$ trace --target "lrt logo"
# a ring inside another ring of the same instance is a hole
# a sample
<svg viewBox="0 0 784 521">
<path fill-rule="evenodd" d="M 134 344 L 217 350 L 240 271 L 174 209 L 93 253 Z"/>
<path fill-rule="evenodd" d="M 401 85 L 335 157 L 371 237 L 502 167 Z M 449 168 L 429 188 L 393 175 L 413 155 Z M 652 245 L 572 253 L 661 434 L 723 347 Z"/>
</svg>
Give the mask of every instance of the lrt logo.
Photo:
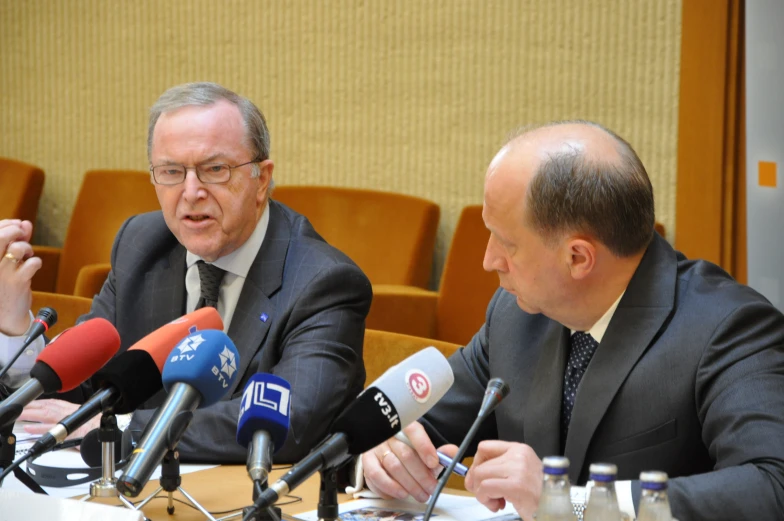
<svg viewBox="0 0 784 521">
<path fill-rule="evenodd" d="M 431 393 L 431 382 L 425 373 L 418 369 L 412 369 L 406 373 L 405 378 L 407 387 L 413 398 L 420 403 L 426 403 L 430 397 Z"/>
<path fill-rule="evenodd" d="M 188 337 L 180 343 L 177 347 L 179 354 L 175 354 L 171 359 L 170 362 L 184 361 L 191 361 L 195 356 L 195 352 L 199 346 L 205 341 L 201 334 Z"/>
<path fill-rule="evenodd" d="M 379 391 L 374 397 L 374 400 L 380 405 L 381 409 L 380 408 L 381 413 L 385 415 L 388 420 L 390 424 L 390 428 L 394 428 L 398 426 L 400 422 L 399 417 L 393 406 L 387 401 L 386 397 L 383 392 Z"/>
<path fill-rule="evenodd" d="M 240 416 L 253 406 L 258 406 L 267 408 L 277 412 L 286 418 L 289 414 L 290 390 L 283 386 L 269 382 L 259 382 L 257 381 L 247 387 L 244 392 L 241 403 Z"/>
<path fill-rule="evenodd" d="M 234 353 L 225 346 L 223 351 L 219 354 L 221 366 L 219 370 L 218 366 L 213 366 L 212 371 L 214 375 L 218 376 L 218 381 L 222 382 L 222 387 L 227 389 L 228 385 L 227 377 L 230 380 L 237 369 Z M 223 376 L 224 373 L 226 377 Z"/>
</svg>

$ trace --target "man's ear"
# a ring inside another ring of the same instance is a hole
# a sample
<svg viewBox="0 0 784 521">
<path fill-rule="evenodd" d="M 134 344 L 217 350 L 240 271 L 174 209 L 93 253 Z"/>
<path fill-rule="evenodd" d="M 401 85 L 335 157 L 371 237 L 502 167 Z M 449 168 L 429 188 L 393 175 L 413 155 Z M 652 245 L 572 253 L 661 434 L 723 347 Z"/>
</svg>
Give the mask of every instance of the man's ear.
<svg viewBox="0 0 784 521">
<path fill-rule="evenodd" d="M 571 238 L 567 244 L 568 264 L 572 278 L 576 280 L 581 280 L 587 277 L 595 267 L 597 250 L 595 246 L 591 241 L 584 238 Z"/>
<path fill-rule="evenodd" d="M 269 194 L 269 190 L 272 178 L 272 173 L 274 168 L 274 164 L 272 160 L 267 159 L 259 163 L 258 166 L 260 170 L 258 191 L 257 194 L 257 199 L 260 201 L 266 200 Z"/>
</svg>

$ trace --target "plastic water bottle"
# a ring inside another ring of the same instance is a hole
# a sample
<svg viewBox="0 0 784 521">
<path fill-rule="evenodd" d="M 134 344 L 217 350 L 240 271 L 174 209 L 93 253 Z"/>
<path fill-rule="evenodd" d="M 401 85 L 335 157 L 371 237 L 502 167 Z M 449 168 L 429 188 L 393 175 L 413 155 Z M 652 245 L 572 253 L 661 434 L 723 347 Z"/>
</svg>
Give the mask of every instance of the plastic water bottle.
<svg viewBox="0 0 784 521">
<path fill-rule="evenodd" d="M 672 516 L 667 494 L 668 482 L 668 477 L 666 473 L 657 471 L 649 471 L 640 473 L 641 490 L 642 488 L 640 499 L 638 521 L 672 521 Z"/>
<path fill-rule="evenodd" d="M 596 463 L 589 466 L 590 479 L 594 481 L 594 485 L 591 490 L 584 514 L 584 521 L 622 521 L 622 516 L 620 511 L 615 488 L 615 483 L 617 472 L 617 466 L 613 464 Z"/>
<path fill-rule="evenodd" d="M 551 456 L 543 458 L 544 471 L 543 486 L 537 511 L 534 516 L 537 521 L 577 521 L 571 501 L 569 476 L 568 478 L 569 461 L 566 457 L 556 456 Z"/>
</svg>

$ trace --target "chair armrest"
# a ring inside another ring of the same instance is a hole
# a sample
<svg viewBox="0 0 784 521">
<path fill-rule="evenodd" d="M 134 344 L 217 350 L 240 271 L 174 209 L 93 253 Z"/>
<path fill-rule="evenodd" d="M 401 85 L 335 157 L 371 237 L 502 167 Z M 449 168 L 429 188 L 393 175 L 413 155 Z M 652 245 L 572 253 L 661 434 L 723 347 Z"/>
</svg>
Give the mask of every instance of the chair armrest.
<svg viewBox="0 0 784 521">
<path fill-rule="evenodd" d="M 33 254 L 42 259 L 42 266 L 33 277 L 31 285 L 33 291 L 55 292 L 59 265 L 62 249 L 49 246 L 43 246 L 33 245 Z"/>
<path fill-rule="evenodd" d="M 368 316 L 366 320 L 366 328 L 381 330 L 428 338 L 433 338 L 435 330 L 438 293 L 411 286 L 393 285 L 373 285 L 373 298 Z"/>
<path fill-rule="evenodd" d="M 74 295 L 91 299 L 99 293 L 111 270 L 111 263 L 97 263 L 83 266 L 78 273 L 75 283 Z"/>
</svg>

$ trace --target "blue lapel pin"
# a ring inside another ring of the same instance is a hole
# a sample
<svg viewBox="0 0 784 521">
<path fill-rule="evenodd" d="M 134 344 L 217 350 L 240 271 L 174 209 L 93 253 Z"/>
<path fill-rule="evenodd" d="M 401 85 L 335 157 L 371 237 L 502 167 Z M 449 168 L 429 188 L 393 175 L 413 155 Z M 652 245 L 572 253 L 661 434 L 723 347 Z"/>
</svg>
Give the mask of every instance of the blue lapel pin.
<svg viewBox="0 0 784 521">
<path fill-rule="evenodd" d="M 262 313 L 259 318 L 260 318 L 261 321 L 266 323 L 269 317 L 266 313 Z"/>
</svg>

